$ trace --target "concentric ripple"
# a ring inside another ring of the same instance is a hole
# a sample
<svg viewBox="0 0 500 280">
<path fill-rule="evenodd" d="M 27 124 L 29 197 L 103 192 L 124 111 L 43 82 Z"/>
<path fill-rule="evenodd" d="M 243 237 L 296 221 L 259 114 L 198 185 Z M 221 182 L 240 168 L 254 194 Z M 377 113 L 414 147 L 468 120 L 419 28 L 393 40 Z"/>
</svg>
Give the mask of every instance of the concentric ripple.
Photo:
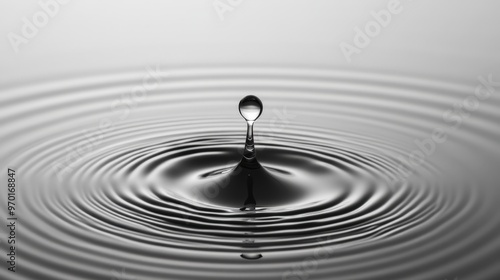
<svg viewBox="0 0 500 280">
<path fill-rule="evenodd" d="M 143 72 L 128 72 L 4 86 L 2 114 L 4 165 L 18 170 L 20 183 L 22 272 L 26 279 L 113 279 L 113 270 L 124 271 L 130 279 L 306 279 L 481 279 L 492 279 L 500 273 L 493 259 L 500 247 L 498 219 L 494 219 L 497 173 L 494 168 L 498 162 L 498 99 L 491 99 L 458 129 L 440 119 L 442 114 L 465 96 L 474 92 L 474 82 L 327 69 L 247 68 L 170 68 L 158 80 L 158 86 L 142 95 L 122 94 L 141 84 Z M 287 187 L 282 192 L 257 201 L 257 209 L 242 212 L 245 197 L 225 198 L 231 174 L 241 158 L 245 137 L 245 125 L 237 110 L 238 100 L 249 92 L 259 95 L 266 107 L 254 129 L 258 160 L 267 173 Z M 412 164 L 411 155 L 436 127 L 447 127 L 447 142 L 439 144 L 417 164 Z M 479 171 L 470 168 L 479 162 L 485 167 Z"/>
</svg>

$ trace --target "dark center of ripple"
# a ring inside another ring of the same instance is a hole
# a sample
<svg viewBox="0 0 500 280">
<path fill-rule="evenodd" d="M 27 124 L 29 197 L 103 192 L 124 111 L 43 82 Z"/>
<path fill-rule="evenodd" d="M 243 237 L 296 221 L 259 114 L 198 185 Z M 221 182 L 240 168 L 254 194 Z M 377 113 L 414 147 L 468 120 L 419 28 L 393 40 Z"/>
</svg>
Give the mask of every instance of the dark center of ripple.
<svg viewBox="0 0 500 280">
<path fill-rule="evenodd" d="M 322 188 L 316 188 L 298 180 L 298 172 L 310 172 L 306 178 L 313 176 L 317 173 L 325 174 L 329 171 L 322 167 L 309 155 L 284 148 L 267 149 L 264 157 L 270 164 L 261 164 L 257 159 L 257 152 L 254 144 L 253 127 L 255 122 L 262 113 L 263 107 L 261 100 L 255 96 L 249 95 L 242 99 L 239 104 L 240 113 L 247 123 L 246 139 L 242 157 L 237 150 L 224 148 L 196 150 L 196 154 L 188 156 L 165 169 L 165 176 L 172 178 L 190 176 L 192 171 L 209 170 L 200 174 L 198 181 L 185 187 L 192 192 L 198 193 L 197 197 L 211 204 L 227 207 L 238 208 L 242 211 L 273 207 L 283 207 L 290 206 L 302 201 L 306 201 L 319 192 Z M 239 157 L 239 163 L 232 166 L 217 167 L 231 161 L 236 161 Z M 173 157 L 166 160 L 174 160 Z"/>
</svg>

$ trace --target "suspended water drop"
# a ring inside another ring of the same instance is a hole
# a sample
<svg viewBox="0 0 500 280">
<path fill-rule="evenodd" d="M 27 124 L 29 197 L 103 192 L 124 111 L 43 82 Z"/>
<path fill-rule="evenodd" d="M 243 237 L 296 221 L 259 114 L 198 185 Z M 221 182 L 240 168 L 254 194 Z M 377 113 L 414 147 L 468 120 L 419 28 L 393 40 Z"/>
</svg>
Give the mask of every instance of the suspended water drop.
<svg viewBox="0 0 500 280">
<path fill-rule="evenodd" d="M 234 207 L 246 212 L 260 211 L 267 207 L 281 206 L 293 203 L 302 200 L 307 189 L 295 183 L 292 176 L 287 172 L 283 170 L 264 166 L 257 160 L 256 149 L 254 145 L 253 126 L 255 122 L 261 114 L 264 106 L 258 97 L 251 95 L 242 98 L 239 104 L 239 110 L 247 125 L 247 132 L 243 155 L 237 165 L 230 168 L 226 167 L 205 173 L 201 177 L 208 180 L 216 180 L 224 183 L 218 183 L 214 192 L 213 184 L 203 184 L 199 186 L 201 193 L 206 193 L 213 194 L 206 197 L 206 201 L 221 206 Z M 263 156 L 269 158 L 273 158 L 273 154 L 269 153 Z M 288 179 L 284 184 L 283 179 Z"/>
<path fill-rule="evenodd" d="M 260 99 L 257 97 L 253 95 L 248 95 L 241 100 L 239 104 L 239 109 L 240 113 L 246 121 L 256 121 L 259 117 L 261 114 L 263 109 L 263 105 Z"/>
<path fill-rule="evenodd" d="M 261 101 L 258 97 L 252 95 L 248 95 L 241 100 L 239 104 L 239 109 L 240 113 L 247 123 L 247 134 L 244 152 L 243 157 L 241 164 L 248 168 L 261 168 L 256 159 L 256 153 L 254 145 L 253 130 L 253 126 L 254 122 L 258 119 L 261 114 L 263 109 L 263 105 Z"/>
</svg>

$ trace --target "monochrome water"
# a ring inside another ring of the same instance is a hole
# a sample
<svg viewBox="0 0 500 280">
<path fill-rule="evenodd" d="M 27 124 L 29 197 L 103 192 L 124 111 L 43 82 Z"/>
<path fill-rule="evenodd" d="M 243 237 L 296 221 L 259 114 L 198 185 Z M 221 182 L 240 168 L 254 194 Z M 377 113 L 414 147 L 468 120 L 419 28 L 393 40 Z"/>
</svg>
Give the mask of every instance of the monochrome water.
<svg viewBox="0 0 500 280">
<path fill-rule="evenodd" d="M 0 81 L 1 177 L 0 207 L 3 221 L 0 243 L 3 258 L 0 279 L 206 280 L 237 279 L 328 280 L 429 279 L 486 280 L 499 278 L 500 227 L 499 210 L 500 122 L 500 38 L 493 30 L 500 23 L 494 2 L 420 1 L 228 1 L 102 1 L 53 1 L 2 4 L 0 31 L 4 34 Z M 46 26 L 32 16 L 42 11 L 49 16 Z M 8 36 L 19 40 L 12 46 Z M 15 273 L 7 269 L 15 264 Z"/>
</svg>

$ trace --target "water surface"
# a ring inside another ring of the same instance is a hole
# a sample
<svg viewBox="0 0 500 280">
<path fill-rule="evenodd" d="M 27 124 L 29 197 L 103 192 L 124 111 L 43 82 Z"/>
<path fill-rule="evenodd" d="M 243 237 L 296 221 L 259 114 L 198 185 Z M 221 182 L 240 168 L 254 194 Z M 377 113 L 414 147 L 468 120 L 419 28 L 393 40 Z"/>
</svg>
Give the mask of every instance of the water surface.
<svg viewBox="0 0 500 280">
<path fill-rule="evenodd" d="M 500 274 L 497 258 L 500 248 L 498 216 L 499 114 L 500 103 L 496 92 L 479 102 L 477 109 L 453 113 L 443 120 L 443 114 L 473 94 L 479 81 L 452 78 L 327 68 L 217 67 L 172 67 L 151 81 L 149 89 L 135 96 L 121 94 L 143 83 L 144 71 L 131 70 L 28 81 L 3 85 L 1 98 L 2 163 L 18 172 L 20 279 L 415 279 L 493 279 Z M 238 111 L 238 101 L 247 94 L 257 94 L 264 104 L 264 111 L 254 126 L 254 137 L 259 161 L 267 173 L 253 177 L 229 176 L 242 157 L 247 126 Z M 253 185 L 254 205 L 245 192 L 231 193 L 232 178 L 241 178 L 242 188 Z M 267 194 L 258 176 L 277 179 L 285 187 Z M 427 141 L 435 128 L 444 128 L 446 140 L 432 145 Z"/>
</svg>

